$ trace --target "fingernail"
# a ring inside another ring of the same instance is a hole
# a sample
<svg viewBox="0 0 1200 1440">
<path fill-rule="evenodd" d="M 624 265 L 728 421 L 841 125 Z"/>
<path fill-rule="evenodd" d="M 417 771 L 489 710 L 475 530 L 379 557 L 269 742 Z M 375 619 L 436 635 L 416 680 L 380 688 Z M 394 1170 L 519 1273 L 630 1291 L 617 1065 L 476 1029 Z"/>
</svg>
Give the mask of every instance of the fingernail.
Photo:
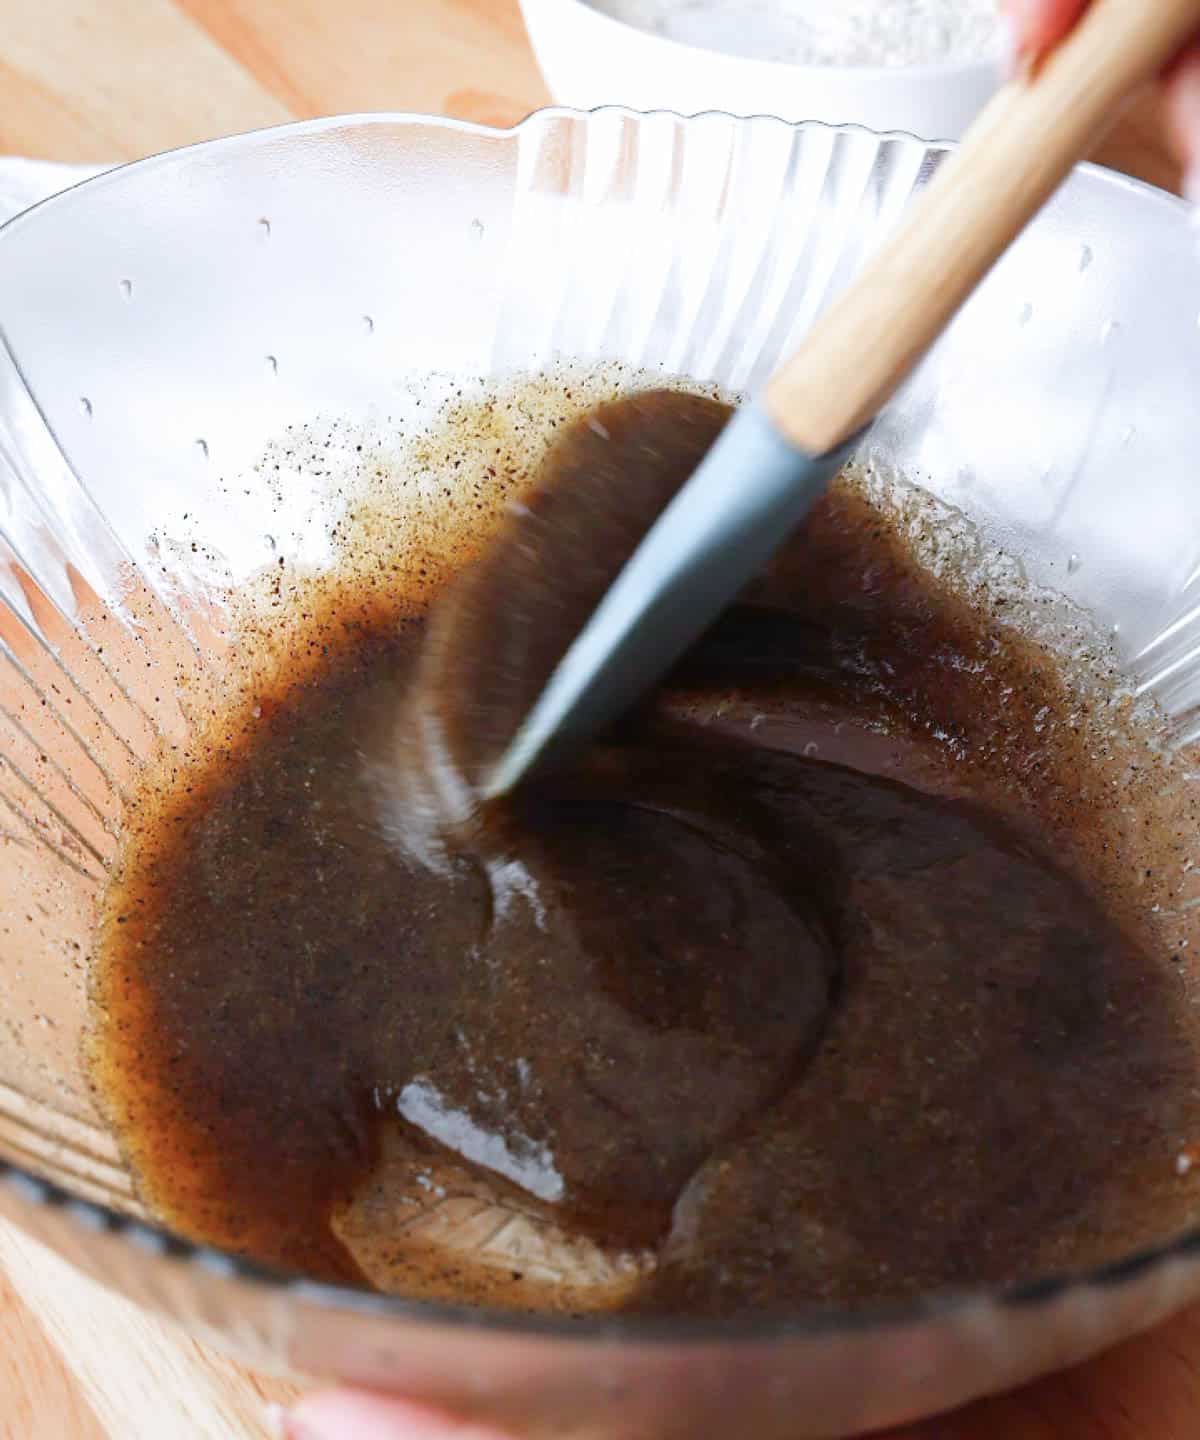
<svg viewBox="0 0 1200 1440">
<path fill-rule="evenodd" d="M 1200 248 L 1200 162 L 1195 162 L 1185 174 L 1182 186 L 1182 194 L 1189 207 L 1188 219 L 1198 248 Z"/>
<path fill-rule="evenodd" d="M 291 1412 L 275 1402 L 265 1406 L 264 1419 L 266 1431 L 271 1440 L 321 1440 L 319 1434 Z"/>
<path fill-rule="evenodd" d="M 486 1426 L 458 1420 L 450 1415 L 415 1402 L 361 1392 L 334 1391 L 305 1395 L 294 1408 L 281 1416 L 283 1440 L 382 1440 L 402 1434 L 408 1440 L 502 1440 L 502 1435 Z"/>
<path fill-rule="evenodd" d="M 1002 77 L 1006 80 L 1015 79 L 1022 67 L 1022 52 L 1021 37 L 1015 17 L 1011 11 L 1004 9 L 999 18 L 999 60 Z"/>
<path fill-rule="evenodd" d="M 283 1407 L 277 1403 L 271 1402 L 266 1405 L 264 1412 L 264 1425 L 267 1433 L 271 1440 L 287 1440 L 286 1419 L 286 1413 Z"/>
<path fill-rule="evenodd" d="M 1029 79 L 1037 63 L 1037 56 L 1027 40 L 1026 10 L 1020 0 L 1010 0 L 1010 8 L 1003 9 L 1000 19 L 1000 61 L 1002 77 L 1007 82 Z"/>
</svg>

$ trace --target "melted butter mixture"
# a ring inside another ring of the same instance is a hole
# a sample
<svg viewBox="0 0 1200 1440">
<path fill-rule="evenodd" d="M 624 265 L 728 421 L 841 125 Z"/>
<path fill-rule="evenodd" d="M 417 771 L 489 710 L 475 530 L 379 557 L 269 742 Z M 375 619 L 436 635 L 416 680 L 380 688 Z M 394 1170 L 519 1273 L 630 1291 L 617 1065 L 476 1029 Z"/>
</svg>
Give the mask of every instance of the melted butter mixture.
<svg viewBox="0 0 1200 1440">
<path fill-rule="evenodd" d="M 1169 826 L 1134 841 L 1112 795 L 1112 769 L 1146 757 L 1097 751 L 1085 704 L 1051 654 L 933 578 L 861 488 L 839 485 L 765 578 L 710 632 L 651 701 L 577 761 L 482 814 L 469 791 L 614 570 L 725 420 L 723 406 L 674 394 L 638 402 L 676 440 L 646 453 L 637 486 L 614 507 L 603 458 L 627 407 L 567 436 L 568 463 L 506 518 L 484 559 L 434 607 L 396 591 L 330 587 L 292 627 L 293 664 L 224 724 L 221 745 L 148 781 L 106 909 L 95 987 L 94 1077 L 152 1207 L 184 1234 L 309 1273 L 417 1295 L 531 1308 L 732 1314 L 902 1298 L 931 1288 L 1005 1282 L 1114 1258 L 1188 1224 L 1197 1198 L 1172 1161 L 1197 1124 L 1195 1022 L 1175 965 L 1143 922 L 1146 891 L 1130 855 L 1173 852 Z"/>
</svg>

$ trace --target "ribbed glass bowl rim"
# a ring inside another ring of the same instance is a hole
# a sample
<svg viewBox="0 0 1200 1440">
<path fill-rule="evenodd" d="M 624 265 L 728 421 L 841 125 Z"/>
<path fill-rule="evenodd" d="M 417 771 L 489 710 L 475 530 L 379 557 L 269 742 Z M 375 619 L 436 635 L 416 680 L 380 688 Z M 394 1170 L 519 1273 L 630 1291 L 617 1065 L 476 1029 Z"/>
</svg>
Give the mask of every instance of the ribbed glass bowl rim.
<svg viewBox="0 0 1200 1440">
<path fill-rule="evenodd" d="M 670 1345 L 772 1342 L 914 1327 L 989 1303 L 1016 1310 L 1049 1304 L 1078 1289 L 1115 1289 L 1173 1261 L 1200 1260 L 1200 1224 L 1173 1239 L 1096 1269 L 1051 1275 L 1005 1289 L 973 1288 L 931 1293 L 910 1301 L 852 1308 L 821 1306 L 794 1314 L 723 1320 L 616 1315 L 565 1317 L 527 1314 L 486 1307 L 415 1300 L 315 1281 L 195 1242 L 69 1192 L 0 1158 L 0 1184 L 25 1207 L 58 1210 L 84 1231 L 102 1233 L 127 1243 L 140 1254 L 196 1268 L 211 1276 L 241 1280 L 295 1302 L 401 1321 L 564 1341 Z M 664 108 L 646 111 L 610 104 L 585 110 L 556 105 L 535 110 L 513 127 L 502 128 L 414 112 L 359 112 L 287 123 L 171 149 L 103 171 L 37 203 L 0 226 L 0 239 L 74 190 L 120 184 L 126 175 L 146 175 L 188 154 L 238 151 L 280 138 L 371 126 L 417 125 L 500 141 L 557 118 L 583 120 L 610 113 L 641 122 L 659 115 L 686 122 L 716 117 L 736 124 L 767 121 L 792 131 L 863 134 L 877 141 L 905 141 L 933 154 L 958 148 L 952 141 L 926 141 L 908 132 L 815 121 L 790 122 L 770 115 L 737 116 L 716 109 L 685 115 Z M 1190 224 L 1189 207 L 1180 199 L 1148 183 L 1089 162 L 1077 168 L 1104 184 L 1177 210 L 1181 225 Z"/>
</svg>

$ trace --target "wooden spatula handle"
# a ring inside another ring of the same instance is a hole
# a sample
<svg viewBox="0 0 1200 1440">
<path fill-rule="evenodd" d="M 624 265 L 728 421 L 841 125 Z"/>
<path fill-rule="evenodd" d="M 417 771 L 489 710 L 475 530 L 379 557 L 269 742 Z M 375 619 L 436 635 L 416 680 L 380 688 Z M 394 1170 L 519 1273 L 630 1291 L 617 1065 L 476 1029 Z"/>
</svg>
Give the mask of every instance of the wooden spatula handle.
<svg viewBox="0 0 1200 1440">
<path fill-rule="evenodd" d="M 834 449 L 870 421 L 917 364 L 988 270 L 1115 118 L 1124 100 L 1154 77 L 1189 36 L 1200 33 L 1200 0 L 1095 0 L 1073 33 L 1035 72 L 1005 85 L 971 128 L 957 154 L 945 162 L 911 210 L 900 231 L 817 321 L 797 352 L 768 383 L 763 401 L 776 424 L 797 446 L 815 456 Z"/>
</svg>

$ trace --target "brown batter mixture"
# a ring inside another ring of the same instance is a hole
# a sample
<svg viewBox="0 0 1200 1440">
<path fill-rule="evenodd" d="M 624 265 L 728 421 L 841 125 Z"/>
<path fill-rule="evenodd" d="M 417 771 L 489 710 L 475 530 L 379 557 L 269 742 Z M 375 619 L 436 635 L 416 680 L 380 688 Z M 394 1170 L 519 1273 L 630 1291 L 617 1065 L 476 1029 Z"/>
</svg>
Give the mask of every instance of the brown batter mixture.
<svg viewBox="0 0 1200 1440">
<path fill-rule="evenodd" d="M 569 438 L 557 475 L 524 501 L 478 567 L 426 621 L 397 601 L 343 619 L 342 642 L 258 704 L 213 765 L 187 771 L 146 799 L 108 903 L 98 975 L 94 1072 L 150 1203 L 181 1231 L 270 1262 L 417 1294 L 551 1308 L 727 1313 L 892 1299 L 938 1287 L 1007 1282 L 1112 1257 L 1161 1236 L 1176 1184 L 1169 1148 L 1195 1111 L 1193 1049 L 1168 974 L 1086 863 L 1104 812 L 1087 753 L 1048 749 L 1036 737 L 1072 704 L 1051 658 L 958 605 L 915 564 L 862 499 L 836 492 L 761 585 L 710 632 L 655 700 L 582 758 L 481 817 L 464 799 L 610 576 L 725 420 L 722 406 L 677 395 L 608 411 Z M 615 429 L 651 421 L 670 440 L 646 451 L 637 488 L 604 473 Z M 330 634 L 336 617 L 313 614 L 312 633 Z"/>
</svg>

